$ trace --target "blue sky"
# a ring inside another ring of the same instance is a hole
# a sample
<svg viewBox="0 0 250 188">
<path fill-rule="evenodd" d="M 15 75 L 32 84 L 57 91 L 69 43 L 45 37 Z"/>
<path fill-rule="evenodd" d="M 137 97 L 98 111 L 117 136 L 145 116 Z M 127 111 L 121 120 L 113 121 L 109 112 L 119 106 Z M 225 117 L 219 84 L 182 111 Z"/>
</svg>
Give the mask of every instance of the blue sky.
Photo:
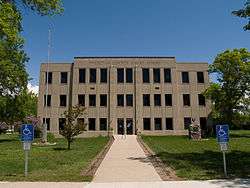
<svg viewBox="0 0 250 188">
<path fill-rule="evenodd" d="M 23 27 L 23 35 L 26 39 L 25 48 L 30 58 L 27 67 L 33 85 L 38 85 L 40 63 L 45 62 L 47 58 L 48 28 L 49 23 L 53 24 L 52 37 L 52 41 L 51 60 L 58 62 L 72 62 L 74 56 L 160 56 L 175 56 L 177 61 L 199 61 L 211 63 L 217 54 L 227 49 L 238 48 L 244 47 L 250 49 L 250 32 L 243 31 L 242 27 L 247 21 L 233 16 L 230 12 L 243 6 L 245 0 L 212 0 L 208 1 L 202 0 L 107 0 L 80 0 L 68 1 L 64 0 L 64 6 L 65 10 L 62 16 L 56 16 L 51 19 L 45 17 L 41 17 L 28 10 L 24 10 Z"/>
</svg>

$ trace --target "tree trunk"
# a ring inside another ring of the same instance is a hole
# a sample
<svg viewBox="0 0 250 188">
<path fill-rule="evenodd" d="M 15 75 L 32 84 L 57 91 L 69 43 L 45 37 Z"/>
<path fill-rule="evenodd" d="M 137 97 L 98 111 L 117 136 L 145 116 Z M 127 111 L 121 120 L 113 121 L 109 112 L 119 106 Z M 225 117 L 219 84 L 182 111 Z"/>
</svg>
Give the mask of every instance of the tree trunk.
<svg viewBox="0 0 250 188">
<path fill-rule="evenodd" d="M 71 142 L 69 140 L 68 143 L 68 148 L 66 149 L 70 150 L 70 146 Z"/>
</svg>

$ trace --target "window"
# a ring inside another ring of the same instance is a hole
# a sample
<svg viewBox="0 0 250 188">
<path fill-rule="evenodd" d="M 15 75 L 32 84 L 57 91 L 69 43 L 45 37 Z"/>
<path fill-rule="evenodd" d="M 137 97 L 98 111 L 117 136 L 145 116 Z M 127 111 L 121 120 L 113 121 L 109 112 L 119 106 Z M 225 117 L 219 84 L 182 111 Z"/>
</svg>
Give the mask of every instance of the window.
<svg viewBox="0 0 250 188">
<path fill-rule="evenodd" d="M 197 72 L 197 82 L 200 83 L 204 83 L 204 76 L 203 72 Z"/>
<path fill-rule="evenodd" d="M 173 130 L 173 118 L 166 118 L 166 130 Z"/>
<path fill-rule="evenodd" d="M 131 68 L 127 68 L 126 71 L 126 83 L 133 83 L 133 69 Z"/>
<path fill-rule="evenodd" d="M 66 107 L 67 103 L 67 96 L 65 95 L 60 95 L 60 106 L 65 107 Z"/>
<path fill-rule="evenodd" d="M 184 127 L 185 129 L 189 129 L 189 127 L 191 123 L 191 118 L 189 117 L 184 117 Z"/>
<path fill-rule="evenodd" d="M 100 118 L 100 130 L 106 131 L 107 129 L 107 118 Z"/>
<path fill-rule="evenodd" d="M 96 83 L 96 69 L 92 68 L 90 69 L 89 82 L 92 83 Z"/>
<path fill-rule="evenodd" d="M 47 104 L 46 101 L 46 95 L 44 95 L 44 106 L 50 107 L 51 105 L 51 95 L 47 95 Z"/>
<path fill-rule="evenodd" d="M 171 69 L 164 69 L 164 82 L 167 83 L 171 83 Z"/>
<path fill-rule="evenodd" d="M 205 106 L 206 104 L 205 100 L 205 96 L 201 94 L 198 94 L 198 102 L 200 106 Z"/>
<path fill-rule="evenodd" d="M 88 120 L 89 126 L 89 130 L 94 131 L 96 130 L 96 119 L 94 118 L 89 118 Z"/>
<path fill-rule="evenodd" d="M 153 71 L 153 75 L 154 83 L 160 83 L 160 69 L 158 68 L 154 68 Z"/>
<path fill-rule="evenodd" d="M 155 118 L 154 121 L 155 126 L 155 130 L 162 130 L 162 119 L 160 118 Z"/>
<path fill-rule="evenodd" d="M 46 118 L 46 120 L 47 130 L 50 131 L 50 118 Z M 45 118 L 43 118 L 43 124 L 45 124 Z"/>
<path fill-rule="evenodd" d="M 165 94 L 165 106 L 172 106 L 172 94 Z"/>
<path fill-rule="evenodd" d="M 68 73 L 66 72 L 61 72 L 61 82 L 62 84 L 67 83 L 68 75 Z"/>
<path fill-rule="evenodd" d="M 131 94 L 127 94 L 126 97 L 126 106 L 133 106 L 133 95 Z"/>
<path fill-rule="evenodd" d="M 189 83 L 189 73 L 187 72 L 182 72 L 182 83 Z"/>
<path fill-rule="evenodd" d="M 161 106 L 161 95 L 159 94 L 154 94 L 154 105 L 157 106 Z"/>
<path fill-rule="evenodd" d="M 81 94 L 82 95 L 78 95 L 78 105 L 81 106 L 85 106 L 85 95 Z"/>
<path fill-rule="evenodd" d="M 86 69 L 79 69 L 79 83 L 85 83 L 86 81 Z"/>
<path fill-rule="evenodd" d="M 207 118 L 205 117 L 200 117 L 200 124 L 201 130 L 207 130 Z"/>
<path fill-rule="evenodd" d="M 47 78 L 48 80 L 48 84 L 52 84 L 52 72 L 48 72 L 48 76 L 46 71 L 45 73 L 45 84 L 47 84 Z"/>
<path fill-rule="evenodd" d="M 59 131 L 63 130 L 65 126 L 66 122 L 66 119 L 64 118 L 59 118 Z"/>
<path fill-rule="evenodd" d="M 150 94 L 143 94 L 143 106 L 150 106 Z"/>
<path fill-rule="evenodd" d="M 183 94 L 183 105 L 186 106 L 190 106 L 190 95 L 188 94 Z"/>
<path fill-rule="evenodd" d="M 102 68 L 101 70 L 100 68 L 100 82 L 103 83 L 107 83 L 107 69 L 106 68 Z"/>
<path fill-rule="evenodd" d="M 151 122 L 150 118 L 143 118 L 143 129 L 146 130 L 151 130 Z"/>
<path fill-rule="evenodd" d="M 148 68 L 144 68 L 142 69 L 143 79 L 143 83 L 150 83 L 150 72 Z"/>
<path fill-rule="evenodd" d="M 107 104 L 107 95 L 105 94 L 101 94 L 100 97 L 100 106 L 105 106 L 106 108 Z"/>
<path fill-rule="evenodd" d="M 124 106 L 124 95 L 120 94 L 118 94 L 117 97 L 117 106 Z"/>
<path fill-rule="evenodd" d="M 89 95 L 89 106 L 96 106 L 96 95 Z"/>
<path fill-rule="evenodd" d="M 82 129 L 80 130 L 85 130 L 84 118 L 77 118 L 77 120 L 78 126 Z"/>
<path fill-rule="evenodd" d="M 122 68 L 118 68 L 117 71 L 117 82 L 120 83 L 124 83 L 124 69 Z"/>
</svg>

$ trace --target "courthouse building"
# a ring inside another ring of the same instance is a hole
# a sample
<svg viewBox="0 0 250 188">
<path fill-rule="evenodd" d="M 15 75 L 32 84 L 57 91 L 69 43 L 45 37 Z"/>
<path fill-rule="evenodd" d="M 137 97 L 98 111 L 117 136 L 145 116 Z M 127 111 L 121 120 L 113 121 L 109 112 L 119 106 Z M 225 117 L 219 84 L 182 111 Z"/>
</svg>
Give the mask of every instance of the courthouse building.
<svg viewBox="0 0 250 188">
<path fill-rule="evenodd" d="M 209 86 L 208 67 L 208 63 L 176 62 L 175 57 L 75 57 L 73 63 L 57 63 L 41 64 L 40 75 L 38 110 L 38 115 L 43 122 L 47 121 L 48 131 L 58 134 L 63 127 L 65 120 L 61 115 L 70 106 L 80 105 L 86 107 L 86 112 L 78 121 L 84 121 L 87 125 L 83 136 L 91 136 L 106 135 L 109 129 L 116 134 L 120 134 L 126 129 L 127 134 L 135 134 L 139 132 L 145 134 L 154 134 L 158 135 L 167 134 L 187 134 L 187 128 L 192 121 L 198 122 L 203 130 L 207 130 L 207 117 L 211 110 L 209 101 L 207 101 L 201 93 Z M 46 87 L 48 77 L 48 95 L 46 98 Z M 48 76 L 46 73 L 48 69 Z"/>
</svg>

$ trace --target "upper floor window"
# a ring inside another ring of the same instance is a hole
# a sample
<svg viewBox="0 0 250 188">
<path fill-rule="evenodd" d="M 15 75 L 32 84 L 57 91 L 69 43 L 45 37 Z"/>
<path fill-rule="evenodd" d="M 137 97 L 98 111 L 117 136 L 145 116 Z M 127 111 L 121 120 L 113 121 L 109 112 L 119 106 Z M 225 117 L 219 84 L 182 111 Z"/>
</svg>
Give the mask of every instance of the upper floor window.
<svg viewBox="0 0 250 188">
<path fill-rule="evenodd" d="M 79 83 L 85 83 L 86 81 L 86 69 L 79 69 Z"/>
<path fill-rule="evenodd" d="M 165 94 L 165 106 L 172 106 L 172 94 Z"/>
<path fill-rule="evenodd" d="M 167 68 L 169 69 L 164 69 L 164 82 L 167 83 L 171 83 L 171 69 Z"/>
<path fill-rule="evenodd" d="M 189 72 L 182 72 L 182 83 L 189 83 Z"/>
<path fill-rule="evenodd" d="M 107 105 L 107 95 L 105 94 L 101 94 L 100 97 L 100 106 L 102 106 L 106 107 Z"/>
<path fill-rule="evenodd" d="M 204 83 L 204 73 L 202 72 L 197 72 L 197 82 L 200 83 Z"/>
<path fill-rule="evenodd" d="M 107 83 L 107 69 L 105 68 L 101 68 L 100 71 L 100 82 L 103 83 Z"/>
<path fill-rule="evenodd" d="M 117 68 L 117 82 L 120 83 L 124 83 L 124 69 L 122 68 Z"/>
<path fill-rule="evenodd" d="M 173 130 L 173 118 L 166 118 L 166 130 Z"/>
<path fill-rule="evenodd" d="M 201 94 L 198 94 L 198 102 L 200 106 L 205 106 L 206 104 L 205 100 L 205 96 Z"/>
<path fill-rule="evenodd" d="M 81 94 L 83 95 L 78 95 L 78 105 L 81 106 L 85 106 L 85 95 Z"/>
<path fill-rule="evenodd" d="M 96 69 L 92 68 L 90 69 L 89 82 L 92 83 L 96 83 Z"/>
<path fill-rule="evenodd" d="M 68 75 L 68 73 L 66 72 L 61 72 L 61 83 L 67 83 Z"/>
<path fill-rule="evenodd" d="M 126 83 L 133 83 L 133 69 L 131 68 L 126 68 Z"/>
<path fill-rule="evenodd" d="M 60 106 L 65 107 L 66 107 L 67 103 L 67 96 L 65 95 L 60 95 Z"/>
<path fill-rule="evenodd" d="M 89 95 L 89 106 L 96 106 L 96 95 Z"/>
<path fill-rule="evenodd" d="M 117 97 L 117 106 L 124 106 L 124 95 L 120 94 L 118 94 Z"/>
<path fill-rule="evenodd" d="M 143 83 L 150 83 L 150 72 L 148 68 L 143 68 L 142 71 Z"/>
<path fill-rule="evenodd" d="M 161 94 L 154 94 L 154 105 L 157 106 L 161 106 Z"/>
<path fill-rule="evenodd" d="M 45 72 L 45 84 L 48 84 L 46 83 L 51 84 L 52 84 L 52 72 L 48 72 L 48 75 L 47 72 Z"/>
<path fill-rule="evenodd" d="M 186 106 L 190 106 L 190 94 L 183 94 L 183 105 Z"/>
<path fill-rule="evenodd" d="M 47 103 L 46 100 L 46 95 L 44 95 L 44 106 L 50 107 L 51 105 L 51 95 L 47 95 Z"/>
<path fill-rule="evenodd" d="M 127 94 L 126 97 L 126 106 L 133 106 L 133 95 L 131 94 Z"/>
<path fill-rule="evenodd" d="M 162 119 L 160 118 L 154 118 L 155 130 L 162 130 Z"/>
<path fill-rule="evenodd" d="M 153 71 L 153 75 L 154 83 L 160 83 L 160 69 L 158 68 L 154 68 Z"/>
<path fill-rule="evenodd" d="M 150 106 L 150 94 L 143 94 L 143 106 Z"/>
</svg>

